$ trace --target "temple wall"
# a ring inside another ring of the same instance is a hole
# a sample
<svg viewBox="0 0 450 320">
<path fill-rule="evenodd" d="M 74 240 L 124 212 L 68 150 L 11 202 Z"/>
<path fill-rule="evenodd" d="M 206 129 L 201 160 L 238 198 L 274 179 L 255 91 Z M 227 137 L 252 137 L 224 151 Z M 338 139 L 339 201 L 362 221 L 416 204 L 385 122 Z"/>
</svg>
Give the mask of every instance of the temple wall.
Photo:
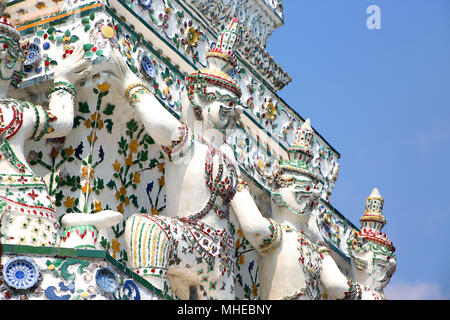
<svg viewBox="0 0 450 320">
<path fill-rule="evenodd" d="M 47 104 L 46 92 L 51 85 L 53 67 L 79 45 L 83 45 L 86 57 L 93 60 L 94 66 L 99 66 L 111 50 L 120 49 L 126 58 L 129 65 L 156 96 L 161 104 L 177 118 L 181 118 L 185 75 L 205 66 L 205 55 L 217 36 L 213 27 L 205 25 L 206 18 L 194 8 L 202 1 L 153 0 L 149 6 L 143 5 L 144 1 L 130 1 L 114 0 L 99 2 L 64 0 L 56 3 L 50 0 L 40 1 L 17 1 L 8 8 L 11 20 L 15 21 L 24 38 L 31 42 L 38 58 L 25 69 L 26 75 L 19 89 L 10 88 L 10 96 L 41 104 Z M 134 111 L 106 74 L 91 72 L 80 85 L 75 106 L 75 123 L 72 132 L 64 138 L 27 143 L 26 154 L 34 172 L 45 178 L 60 216 L 74 212 L 91 213 L 109 209 L 123 213 L 123 221 L 115 227 L 99 232 L 96 250 L 107 250 L 108 263 L 125 264 L 127 260 L 123 235 L 126 219 L 137 211 L 163 215 L 165 207 L 164 158 L 160 148 L 146 132 Z M 231 145 L 241 169 L 248 180 L 253 196 L 264 215 L 270 216 L 269 189 L 263 173 L 270 173 L 276 161 L 287 159 L 287 147 L 293 142 L 295 130 L 305 121 L 276 94 L 276 72 L 279 68 L 269 61 L 265 67 L 259 67 L 242 54 L 238 54 L 239 71 L 233 75 L 243 91 L 242 102 L 246 109 L 236 129 L 227 133 L 226 141 Z M 318 231 L 342 259 L 343 268 L 348 269 L 348 254 L 346 250 L 346 239 L 356 228 L 328 203 L 337 175 L 339 154 L 316 132 L 314 139 L 314 164 L 322 174 L 325 187 L 322 196 L 322 203 L 315 213 Z M 238 258 L 238 279 L 236 285 L 236 295 L 242 299 L 259 299 L 258 267 L 257 256 L 240 231 L 238 223 L 232 218 Z M 264 5 L 270 5 L 280 19 L 278 1 L 265 0 Z M 48 282 L 48 287 L 57 285 L 56 278 Z M 188 44 L 189 31 L 196 40 Z M 44 257 L 38 262 L 45 268 Z M 94 262 L 101 264 L 106 258 Z"/>
</svg>

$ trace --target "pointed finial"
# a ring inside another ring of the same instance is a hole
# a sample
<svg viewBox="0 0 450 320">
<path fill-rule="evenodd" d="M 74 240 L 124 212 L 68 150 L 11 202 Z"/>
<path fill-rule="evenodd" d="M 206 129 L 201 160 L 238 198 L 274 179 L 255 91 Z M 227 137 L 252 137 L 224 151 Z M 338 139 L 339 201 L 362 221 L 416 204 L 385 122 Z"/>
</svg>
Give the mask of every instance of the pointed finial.
<svg viewBox="0 0 450 320">
<path fill-rule="evenodd" d="M 310 118 L 307 118 L 305 122 L 302 124 L 301 128 L 303 129 L 312 130 L 311 126 L 310 122 L 311 124 Z"/>
<path fill-rule="evenodd" d="M 361 228 L 368 227 L 376 229 L 380 231 L 386 223 L 386 220 L 382 213 L 384 203 L 384 199 L 380 194 L 378 189 L 374 188 L 369 196 L 366 200 L 365 209 L 364 213 L 360 219 L 361 224 Z"/>
<path fill-rule="evenodd" d="M 369 197 L 370 198 L 378 198 L 382 199 L 382 196 L 380 194 L 378 189 L 377 188 L 373 188 L 373 189 Z"/>
</svg>

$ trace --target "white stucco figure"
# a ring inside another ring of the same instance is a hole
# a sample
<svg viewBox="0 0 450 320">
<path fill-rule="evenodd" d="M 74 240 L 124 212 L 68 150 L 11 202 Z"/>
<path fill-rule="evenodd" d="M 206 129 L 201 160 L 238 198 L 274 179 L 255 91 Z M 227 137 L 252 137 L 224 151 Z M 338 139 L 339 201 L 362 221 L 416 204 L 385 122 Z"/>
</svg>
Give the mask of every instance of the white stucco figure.
<svg viewBox="0 0 450 320">
<path fill-rule="evenodd" d="M 354 280 L 361 285 L 362 299 L 385 299 L 383 289 L 389 282 L 396 269 L 397 262 L 394 254 L 395 250 L 391 240 L 381 231 L 386 223 L 386 220 L 382 213 L 384 201 L 377 188 L 375 187 L 366 201 L 364 213 L 360 219 L 361 225 L 361 229 L 348 239 L 348 251 L 351 256 L 352 271 Z"/>
<path fill-rule="evenodd" d="M 279 168 L 273 175 L 272 186 L 272 216 L 268 219 L 262 216 L 246 186 L 245 182 L 240 177 L 238 191 L 230 204 L 238 220 L 243 233 L 259 254 L 259 260 L 261 295 L 261 299 L 361 299 L 362 295 L 363 285 L 346 277 L 340 270 L 330 254 L 330 250 L 325 243 L 312 241 L 306 234 L 311 213 L 317 206 L 322 188 L 319 176 L 310 163 L 312 157 L 311 146 L 313 142 L 313 132 L 308 118 L 296 133 L 296 140 L 289 150 L 289 160 L 280 163 Z M 392 273 L 386 270 L 386 277 L 390 277 Z M 357 280 L 363 280 L 361 275 Z M 395 263 L 393 258 L 390 263 Z"/>
<path fill-rule="evenodd" d="M 27 44 L 20 44 L 20 33 L 2 17 L 0 23 L 0 175 L 0 206 L 1 242 L 7 244 L 18 244 L 38 246 L 57 246 L 59 242 L 58 230 L 59 226 L 58 215 L 48 193 L 47 187 L 43 180 L 32 171 L 24 154 L 24 145 L 26 141 L 61 137 L 67 135 L 72 129 L 74 117 L 74 102 L 77 90 L 74 85 L 82 78 L 89 65 L 89 61 L 83 58 L 84 51 L 80 46 L 66 59 L 60 62 L 54 73 L 54 82 L 49 92 L 49 102 L 48 106 L 35 105 L 29 102 L 8 98 L 8 89 L 12 81 L 17 81 L 20 76 L 23 61 L 26 56 Z"/>
<path fill-rule="evenodd" d="M 234 299 L 234 245 L 229 225 L 229 203 L 235 193 L 237 185 L 237 168 L 230 160 L 233 155 L 231 149 L 224 142 L 224 131 L 234 125 L 240 113 L 239 99 L 241 92 L 236 83 L 227 73 L 236 67 L 236 59 L 233 52 L 237 39 L 239 24 L 235 18 L 219 36 L 216 45 L 207 54 L 208 67 L 187 76 L 182 119 L 178 120 L 164 108 L 126 65 L 120 55 L 114 55 L 113 73 L 119 80 L 122 89 L 139 116 L 148 132 L 157 143 L 161 145 L 167 159 L 165 167 L 166 203 L 165 217 L 148 214 L 135 214 L 126 221 L 125 238 L 130 268 L 163 291 L 169 279 L 171 289 L 182 299 Z"/>
</svg>

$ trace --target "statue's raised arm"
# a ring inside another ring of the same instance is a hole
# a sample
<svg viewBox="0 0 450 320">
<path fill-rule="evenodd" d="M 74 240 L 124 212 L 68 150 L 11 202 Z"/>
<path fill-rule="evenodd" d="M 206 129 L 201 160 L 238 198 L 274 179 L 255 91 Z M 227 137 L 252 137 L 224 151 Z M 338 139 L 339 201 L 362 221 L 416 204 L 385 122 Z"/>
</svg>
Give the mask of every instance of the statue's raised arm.
<svg viewBox="0 0 450 320">
<path fill-rule="evenodd" d="M 274 224 L 272 219 L 267 219 L 263 217 L 259 209 L 253 199 L 247 184 L 242 178 L 239 178 L 237 191 L 231 203 L 234 214 L 238 220 L 241 229 L 247 239 L 259 254 L 263 255 L 270 252 L 275 249 L 279 244 L 281 234 Z"/>
<path fill-rule="evenodd" d="M 131 106 L 134 107 L 145 127 L 147 131 L 157 143 L 163 146 L 169 146 L 172 142 L 179 131 L 181 124 L 174 116 L 161 105 L 153 94 L 149 90 L 146 86 L 128 66 L 125 62 L 123 57 L 117 50 L 112 53 L 111 73 L 115 76 L 111 79 L 116 80 L 117 87 L 126 98 Z"/>
<path fill-rule="evenodd" d="M 0 216 L 1 234 L 0 239 L 2 243 L 31 245 L 36 246 L 55 246 L 59 244 L 58 230 L 59 226 L 58 216 L 47 190 L 47 186 L 41 178 L 35 175 L 28 164 L 24 154 L 24 142 L 31 140 L 38 141 L 42 139 L 61 137 L 69 133 L 73 127 L 74 115 L 74 103 L 77 90 L 75 86 L 82 77 L 89 66 L 89 61 L 83 58 L 84 51 L 80 46 L 55 69 L 54 82 L 49 92 L 49 106 L 42 106 L 8 97 L 8 90 L 12 81 L 17 81 L 20 76 L 22 68 L 22 63 L 27 54 L 27 44 L 20 44 L 20 33 L 4 18 L 0 18 Z"/>
<path fill-rule="evenodd" d="M 54 77 L 54 82 L 49 92 L 49 100 L 48 111 L 52 120 L 50 128 L 44 136 L 45 139 L 65 136 L 72 130 L 74 119 L 74 103 L 77 93 L 77 88 L 75 87 L 81 79 L 86 78 L 90 68 L 90 60 L 83 58 L 84 50 L 81 45 L 74 49 L 72 54 L 65 59 L 60 61 L 59 65 L 55 68 Z"/>
</svg>

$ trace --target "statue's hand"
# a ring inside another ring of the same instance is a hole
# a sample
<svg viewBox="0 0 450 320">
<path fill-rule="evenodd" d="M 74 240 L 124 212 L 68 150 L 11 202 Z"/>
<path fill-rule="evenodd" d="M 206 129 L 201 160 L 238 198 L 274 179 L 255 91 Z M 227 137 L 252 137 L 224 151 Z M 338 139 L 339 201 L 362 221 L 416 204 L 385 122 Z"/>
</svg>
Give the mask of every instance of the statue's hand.
<svg viewBox="0 0 450 320">
<path fill-rule="evenodd" d="M 84 51 L 82 46 L 78 46 L 70 56 L 65 59 L 56 67 L 54 75 L 54 82 L 61 81 L 67 82 L 75 84 L 83 78 L 86 77 L 91 67 L 91 61 L 84 58 Z"/>
<path fill-rule="evenodd" d="M 104 70 L 112 75 L 111 80 L 116 84 L 122 94 L 124 94 L 126 89 L 130 85 L 135 83 L 142 82 L 134 72 L 129 68 L 120 52 L 116 50 L 111 53 L 111 58 L 108 60 L 106 70 Z"/>
</svg>

